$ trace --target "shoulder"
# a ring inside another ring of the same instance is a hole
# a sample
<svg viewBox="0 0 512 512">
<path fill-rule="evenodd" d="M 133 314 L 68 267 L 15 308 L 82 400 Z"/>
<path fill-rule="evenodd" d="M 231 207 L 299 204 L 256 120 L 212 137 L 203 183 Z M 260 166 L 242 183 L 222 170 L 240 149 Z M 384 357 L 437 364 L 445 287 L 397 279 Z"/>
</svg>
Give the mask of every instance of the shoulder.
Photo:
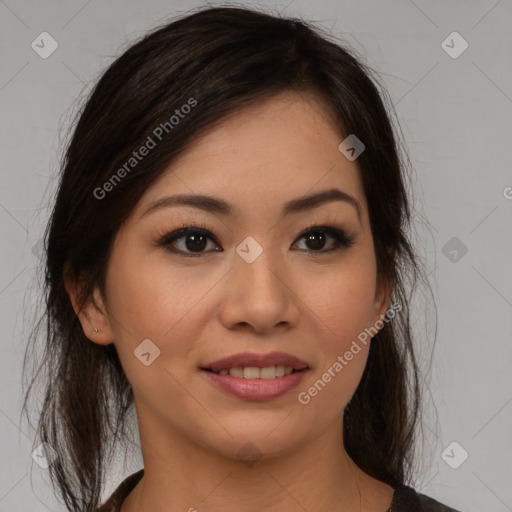
<svg viewBox="0 0 512 512">
<path fill-rule="evenodd" d="M 391 506 L 388 512 L 460 512 L 443 504 L 426 495 L 417 493 L 413 488 L 405 485 L 401 485 L 396 488 Z"/>
<path fill-rule="evenodd" d="M 145 470 L 141 469 L 127 477 L 126 479 L 122 481 L 108 499 L 96 512 L 119 512 L 122 503 L 126 497 L 141 479 Z"/>
<path fill-rule="evenodd" d="M 405 485 L 400 485 L 395 489 L 391 506 L 387 512 L 460 512 L 441 503 L 426 495 L 417 493 L 413 488 Z M 144 470 L 142 469 L 128 477 L 120 484 L 106 502 L 99 508 L 97 512 L 119 512 L 122 503 L 126 497 L 140 480 L 143 476 Z"/>
</svg>

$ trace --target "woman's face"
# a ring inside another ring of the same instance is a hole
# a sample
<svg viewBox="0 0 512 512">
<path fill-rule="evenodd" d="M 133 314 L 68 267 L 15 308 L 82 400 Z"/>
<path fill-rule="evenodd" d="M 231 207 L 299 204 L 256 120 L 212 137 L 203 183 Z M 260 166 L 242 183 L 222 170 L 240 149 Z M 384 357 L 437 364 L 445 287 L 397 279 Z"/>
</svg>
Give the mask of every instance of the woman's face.
<svg viewBox="0 0 512 512">
<path fill-rule="evenodd" d="M 235 458 L 251 443 L 262 457 L 283 453 L 305 443 L 331 428 L 339 430 L 343 410 L 357 388 L 366 362 L 369 345 L 358 342 L 360 350 L 349 359 L 345 356 L 363 331 L 375 325 L 388 306 L 389 293 L 377 290 L 376 261 L 363 187 L 355 161 L 349 161 L 337 148 L 342 141 L 322 104 L 312 96 L 285 93 L 236 114 L 201 138 L 146 192 L 116 236 L 107 271 L 105 306 L 109 312 L 99 338 L 90 337 L 100 343 L 114 342 L 122 364 L 134 392 L 141 431 L 180 437 L 217 453 Z M 294 366 L 289 360 L 272 357 L 264 361 L 250 358 L 280 352 L 305 362 L 307 369 L 270 380 L 262 377 L 283 373 L 279 366 Z M 198 207 L 170 202 L 178 194 L 210 196 L 230 207 Z M 226 376 L 205 369 L 224 357 L 249 353 L 249 359 L 219 364 L 231 373 Z M 340 199 L 295 203 L 299 199 L 329 190 L 341 190 Z M 189 233 L 164 243 L 165 236 L 185 226 L 206 229 L 207 235 Z M 321 227 L 315 235 L 307 227 L 333 225 L 333 232 Z M 336 229 L 353 239 L 348 245 L 342 234 L 337 242 Z M 245 366 L 247 379 L 231 368 Z M 258 374 L 257 366 L 268 367 Z"/>
</svg>

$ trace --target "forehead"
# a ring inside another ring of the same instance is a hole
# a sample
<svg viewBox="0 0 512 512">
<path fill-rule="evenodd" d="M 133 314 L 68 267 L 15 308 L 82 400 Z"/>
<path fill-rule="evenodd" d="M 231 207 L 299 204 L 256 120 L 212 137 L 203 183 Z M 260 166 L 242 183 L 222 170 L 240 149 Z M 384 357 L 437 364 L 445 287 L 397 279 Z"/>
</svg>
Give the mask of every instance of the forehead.
<svg viewBox="0 0 512 512">
<path fill-rule="evenodd" d="M 256 208 L 277 211 L 287 200 L 318 191 L 336 187 L 355 197 L 365 209 L 364 193 L 356 161 L 350 161 L 337 149 L 343 138 L 341 127 L 337 127 L 323 102 L 312 94 L 285 92 L 232 114 L 219 124 L 195 140 L 145 193 L 136 209 L 139 214 L 152 202 L 168 194 L 202 194 L 220 197 L 237 207 L 238 212 Z"/>
</svg>

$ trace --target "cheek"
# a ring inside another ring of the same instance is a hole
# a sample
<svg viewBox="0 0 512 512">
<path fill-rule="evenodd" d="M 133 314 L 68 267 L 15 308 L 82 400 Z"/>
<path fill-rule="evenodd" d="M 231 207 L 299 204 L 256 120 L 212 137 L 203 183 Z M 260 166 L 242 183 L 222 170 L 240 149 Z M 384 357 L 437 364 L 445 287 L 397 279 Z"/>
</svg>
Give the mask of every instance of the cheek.
<svg viewBox="0 0 512 512">
<path fill-rule="evenodd" d="M 191 277 L 191 270 L 183 269 L 155 253 L 149 256 L 142 251 L 132 248 L 124 250 L 120 249 L 113 255 L 107 277 L 107 284 L 109 309 L 112 314 L 117 335 L 121 340 L 128 333 L 133 337 L 142 337 L 161 339 L 194 308 L 198 301 L 214 283 L 213 279 L 206 276 L 198 276 L 196 271 Z M 120 257 L 121 252 L 127 256 Z"/>
<path fill-rule="evenodd" d="M 362 376 L 367 360 L 371 336 L 364 331 L 371 327 L 374 310 L 376 273 L 373 258 L 363 255 L 355 255 L 347 260 L 335 270 L 331 269 L 322 276 L 316 275 L 315 286 L 311 286 L 311 279 L 304 282 L 303 293 L 312 312 L 311 317 L 316 326 L 315 331 L 319 342 L 316 346 L 318 357 L 318 364 L 315 370 L 299 391 L 298 402 L 308 408 L 308 414 L 325 414 L 328 410 L 333 419 L 340 414 L 355 392 Z"/>
<path fill-rule="evenodd" d="M 316 346 L 317 364 L 307 381 L 298 389 L 297 402 L 307 408 L 303 411 L 310 417 L 323 417 L 325 421 L 334 420 L 339 416 L 352 397 L 359 384 L 366 365 L 369 350 L 370 338 L 364 331 L 369 325 L 369 320 L 373 307 L 372 297 L 365 288 L 342 286 L 332 281 L 324 295 L 316 297 L 318 305 L 315 311 L 317 340 L 321 340 Z"/>
<path fill-rule="evenodd" d="M 314 279 L 306 279 L 302 289 L 303 297 L 308 297 L 304 301 L 309 307 L 313 313 L 312 317 L 322 331 L 323 347 L 330 353 L 344 351 L 351 343 L 365 328 L 370 327 L 374 313 L 375 303 L 375 285 L 376 277 L 373 257 L 366 258 L 355 255 L 335 269 L 330 268 L 322 274 L 317 274 Z"/>
<path fill-rule="evenodd" d="M 162 370 L 169 365 L 169 361 L 185 362 L 194 348 L 193 340 L 199 338 L 201 326 L 205 319 L 197 317 L 204 314 L 205 297 L 217 280 L 219 276 L 199 274 L 169 263 L 165 257 L 150 257 L 134 248 L 129 249 L 119 244 L 111 258 L 106 278 L 107 298 L 110 319 L 115 345 L 125 373 L 132 386 L 143 391 L 149 384 L 148 379 L 156 385 L 170 379 Z M 145 342 L 149 349 L 159 356 L 147 368 L 136 356 L 143 340 L 151 340 L 155 347 Z"/>
</svg>

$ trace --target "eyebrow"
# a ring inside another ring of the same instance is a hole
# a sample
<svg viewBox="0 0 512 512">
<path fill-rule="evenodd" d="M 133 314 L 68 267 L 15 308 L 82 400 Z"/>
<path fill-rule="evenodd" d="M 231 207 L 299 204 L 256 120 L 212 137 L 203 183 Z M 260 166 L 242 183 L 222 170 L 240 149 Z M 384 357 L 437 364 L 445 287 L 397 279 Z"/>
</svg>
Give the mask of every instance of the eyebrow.
<svg viewBox="0 0 512 512">
<path fill-rule="evenodd" d="M 238 210 L 224 200 L 216 197 L 205 195 L 183 194 L 170 196 L 161 198 L 151 203 L 141 216 L 141 219 L 146 216 L 159 210 L 176 206 L 191 206 L 209 212 L 227 216 L 238 214 Z M 341 201 L 352 205 L 356 210 L 359 221 L 361 222 L 361 207 L 358 201 L 351 195 L 337 188 L 333 188 L 304 196 L 291 200 L 284 204 L 282 211 L 282 217 L 295 213 L 306 211 L 334 201 Z"/>
</svg>

